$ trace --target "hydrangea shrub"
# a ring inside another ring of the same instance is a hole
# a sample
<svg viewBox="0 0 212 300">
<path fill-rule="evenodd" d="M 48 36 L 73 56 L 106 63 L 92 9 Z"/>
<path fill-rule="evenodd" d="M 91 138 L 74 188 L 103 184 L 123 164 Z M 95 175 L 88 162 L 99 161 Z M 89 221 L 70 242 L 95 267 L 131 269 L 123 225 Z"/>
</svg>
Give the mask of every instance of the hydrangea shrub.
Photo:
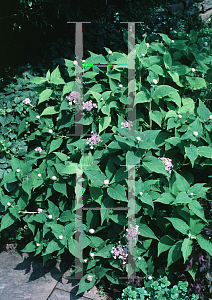
<svg viewBox="0 0 212 300">
<path fill-rule="evenodd" d="M 65 81 L 58 66 L 53 72 L 48 71 L 45 77 L 35 77 L 28 83 L 35 90 L 33 94 L 16 99 L 17 109 L 23 111 L 23 117 L 18 126 L 18 138 L 26 145 L 24 152 L 10 151 L 9 145 L 2 144 L 1 151 L 9 157 L 8 167 L 1 173 L 0 196 L 2 218 L 0 231 L 9 227 L 17 220 L 26 222 L 33 239 L 22 251 L 42 255 L 44 264 L 53 254 L 58 257 L 67 250 L 74 259 L 81 257 L 75 248 L 79 243 L 74 236 L 77 232 L 75 210 L 84 207 L 82 219 L 83 276 L 80 280 L 78 294 L 91 288 L 101 280 L 106 279 L 114 284 L 120 284 L 122 275 L 128 273 L 126 245 L 131 243 L 135 246 L 136 254 L 134 258 L 137 272 L 146 278 L 153 276 L 158 260 L 165 260 L 167 272 L 173 265 L 177 267 L 177 263 L 185 264 L 190 258 L 195 243 L 212 256 L 212 243 L 202 235 L 202 229 L 211 222 L 205 218 L 202 202 L 211 200 L 206 197 L 210 186 L 205 186 L 208 180 L 206 175 L 211 173 L 212 144 L 211 140 L 212 114 L 210 110 L 212 69 L 210 49 L 193 30 L 189 36 L 180 34 L 173 40 L 164 34 L 160 34 L 157 39 L 145 40 L 136 44 L 136 122 L 127 120 L 128 107 L 127 84 L 127 67 L 119 66 L 128 63 L 128 57 L 125 53 L 113 52 L 106 47 L 107 56 L 97 55 L 91 52 L 91 56 L 83 62 L 83 98 L 75 89 L 75 69 L 80 67 L 74 62 L 66 59 L 61 65 L 69 75 L 69 81 Z M 124 210 L 114 210 L 115 207 L 126 208 L 128 203 L 128 192 L 129 177 L 135 165 L 135 215 L 136 221 L 135 228 L 126 228 L 128 221 L 128 213 Z M 75 121 L 75 111 L 83 111 L 83 135 L 74 137 Z M 92 65 L 100 63 L 114 66 L 105 69 Z M 81 185 L 77 183 L 79 165 L 82 172 Z M 196 266 L 188 271 L 195 280 Z M 77 205 L 76 197 L 83 197 L 82 205 Z M 127 134 L 132 127 L 135 131 L 135 136 Z"/>
</svg>

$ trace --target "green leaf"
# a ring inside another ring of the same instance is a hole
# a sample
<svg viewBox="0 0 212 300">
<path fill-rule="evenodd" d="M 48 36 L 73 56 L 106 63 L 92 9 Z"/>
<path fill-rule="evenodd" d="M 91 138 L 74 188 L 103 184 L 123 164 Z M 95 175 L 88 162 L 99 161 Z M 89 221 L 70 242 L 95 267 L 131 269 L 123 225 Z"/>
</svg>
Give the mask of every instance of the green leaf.
<svg viewBox="0 0 212 300">
<path fill-rule="evenodd" d="M 172 59 L 170 53 L 167 51 L 165 51 L 163 56 L 164 64 L 166 68 L 167 69 L 171 68 L 172 64 Z"/>
<path fill-rule="evenodd" d="M 158 111 L 149 111 L 149 115 L 151 119 L 155 122 L 161 127 L 162 121 L 162 114 Z"/>
<path fill-rule="evenodd" d="M 195 281 L 195 276 L 197 272 L 199 269 L 198 263 L 198 262 L 194 264 L 196 265 L 193 265 L 192 269 L 188 270 L 189 275 L 190 274 L 194 281 Z"/>
<path fill-rule="evenodd" d="M 142 54 L 146 55 L 147 51 L 146 39 L 145 41 L 145 39 L 138 45 L 136 43 L 136 47 L 138 46 L 138 49 L 136 49 L 137 54 L 139 57 L 143 57 Z"/>
<path fill-rule="evenodd" d="M 59 148 L 61 145 L 63 141 L 63 139 L 62 138 L 58 138 L 58 139 L 52 141 L 50 145 L 50 148 L 49 153 L 50 153 Z"/>
<path fill-rule="evenodd" d="M 179 241 L 173 245 L 169 251 L 168 255 L 167 264 L 167 268 L 172 264 L 178 260 L 182 257 L 181 246 L 182 248 L 182 241 Z"/>
<path fill-rule="evenodd" d="M 110 258 L 111 256 L 111 252 L 113 245 L 111 244 L 106 246 L 96 253 L 95 252 L 95 256 L 99 256 L 105 258 Z"/>
<path fill-rule="evenodd" d="M 188 233 L 190 228 L 189 227 L 183 220 L 176 218 L 164 217 L 167 219 L 172 223 L 173 227 L 181 233 L 185 235 L 189 234 Z"/>
<path fill-rule="evenodd" d="M 31 78 L 30 83 L 41 84 L 47 82 L 47 79 L 44 77 L 36 77 L 32 79 Z"/>
<path fill-rule="evenodd" d="M 170 86 L 166 85 L 159 85 L 161 86 L 157 86 L 154 91 L 152 95 L 152 97 L 153 99 L 162 98 L 169 95 L 170 94 L 174 92 L 177 92 L 177 90 Z"/>
<path fill-rule="evenodd" d="M 187 238 L 185 238 L 182 244 L 181 250 L 183 255 L 184 260 L 184 264 L 185 263 L 192 252 L 192 245 L 193 243 L 191 239 Z"/>
<path fill-rule="evenodd" d="M 63 78 L 61 76 L 60 69 L 59 71 L 59 66 L 57 66 L 57 67 L 51 74 L 50 84 L 51 83 L 57 85 L 61 84 L 65 84 L 65 82 Z"/>
<path fill-rule="evenodd" d="M 15 175 L 14 172 L 10 172 L 8 173 L 4 176 L 4 177 L 1 182 L 1 186 L 6 183 L 10 183 L 18 181 L 18 180 Z"/>
<path fill-rule="evenodd" d="M 31 197 L 31 192 L 33 184 L 33 179 L 31 178 L 27 178 L 23 180 L 22 185 L 23 190 Z"/>
<path fill-rule="evenodd" d="M 175 198 L 169 193 L 162 193 L 159 198 L 154 201 L 155 202 L 159 202 L 165 204 L 170 204 L 175 201 Z"/>
<path fill-rule="evenodd" d="M 150 102 L 151 100 L 149 93 L 146 91 L 141 91 L 137 93 L 136 92 L 135 100 L 136 105 L 138 103 Z"/>
<path fill-rule="evenodd" d="M 115 214 L 117 215 L 109 215 L 109 218 L 115 222 L 116 223 L 123 226 L 127 225 L 127 220 L 125 215 Z"/>
<path fill-rule="evenodd" d="M 189 184 L 183 176 L 179 174 L 174 170 L 173 169 L 176 179 L 176 184 L 179 190 L 184 192 L 188 192 L 186 191 L 188 190 L 190 186 Z"/>
<path fill-rule="evenodd" d="M 147 264 L 144 258 L 142 256 L 141 259 L 136 262 L 136 267 L 137 267 L 144 272 L 144 274 L 148 275 L 147 274 Z"/>
<path fill-rule="evenodd" d="M 111 116 L 108 116 L 101 118 L 99 122 L 99 133 L 100 133 L 110 125 L 111 121 Z"/>
<path fill-rule="evenodd" d="M 94 286 L 96 281 L 96 277 L 94 277 L 93 276 L 92 281 L 89 281 L 86 279 L 88 275 L 87 274 L 81 278 L 79 284 L 79 288 L 76 294 L 77 295 L 84 292 L 89 290 Z"/>
<path fill-rule="evenodd" d="M 53 92 L 53 90 L 49 89 L 44 90 L 39 96 L 39 99 L 38 104 L 39 104 L 49 99 Z"/>
<path fill-rule="evenodd" d="M 123 186 L 119 184 L 115 183 L 111 184 L 107 189 L 107 192 L 109 196 L 113 199 L 122 201 L 126 201 L 127 202 L 128 200 L 126 194 L 126 193 Z"/>
<path fill-rule="evenodd" d="M 46 115 L 51 115 L 59 113 L 59 108 L 55 106 L 50 106 L 46 108 L 45 108 L 42 113 L 41 116 Z"/>
<path fill-rule="evenodd" d="M 129 165 L 135 165 L 139 164 L 140 160 L 140 155 L 138 153 L 134 153 L 134 151 L 128 151 L 126 155 L 126 163 L 127 167 Z"/>
<path fill-rule="evenodd" d="M 212 256 L 212 244 L 209 240 L 205 239 L 202 235 L 197 235 L 196 238 L 197 236 L 197 241 L 201 248 L 205 250 L 207 252 Z"/>
<path fill-rule="evenodd" d="M 25 131 L 26 131 L 26 119 L 23 119 L 20 123 L 18 127 L 18 136 Z"/>
<path fill-rule="evenodd" d="M 88 179 L 89 179 L 96 185 L 100 187 L 102 187 L 104 184 L 104 180 L 106 180 L 107 179 L 103 172 L 100 169 L 97 165 L 92 165 L 89 170 L 84 169 L 83 171 L 86 175 Z"/>
<path fill-rule="evenodd" d="M 186 204 L 191 202 L 193 200 L 189 197 L 188 196 L 186 192 L 181 192 L 177 195 L 176 200 L 171 204 L 181 204 L 179 203 L 184 204 Z"/>
<path fill-rule="evenodd" d="M 54 252 L 55 251 L 60 250 L 63 246 L 61 242 L 55 238 L 51 240 L 48 244 L 44 254 L 42 255 L 46 255 Z"/>
<path fill-rule="evenodd" d="M 28 253 L 36 251 L 36 247 L 37 248 L 34 242 L 35 241 L 32 241 L 26 245 L 24 249 L 23 249 L 19 251 L 24 252 Z"/>
<path fill-rule="evenodd" d="M 60 217 L 60 221 L 63 222 L 67 222 L 72 220 L 76 217 L 75 216 L 73 212 L 69 210 L 66 210 L 62 212 Z"/>
<path fill-rule="evenodd" d="M 149 238 L 158 240 L 159 242 L 159 240 L 155 235 L 153 231 L 145 224 L 140 223 L 139 226 L 138 230 L 141 236 Z"/>
<path fill-rule="evenodd" d="M 206 146 L 200 146 L 202 147 L 198 147 L 198 154 L 201 156 L 208 158 L 212 158 L 212 147 Z"/>
<path fill-rule="evenodd" d="M 185 65 L 179 64 L 180 65 L 172 66 L 171 70 L 176 72 L 176 74 L 177 72 L 179 76 L 181 76 L 185 75 L 191 71 L 191 67 L 190 69 L 189 67 Z"/>
<path fill-rule="evenodd" d="M 206 79 L 195 77 L 191 77 L 185 76 L 187 81 L 188 81 L 189 84 L 191 89 L 196 90 L 202 89 L 202 88 L 207 86 L 207 84 L 205 80 Z"/>
<path fill-rule="evenodd" d="M 168 250 L 174 245 L 175 241 L 175 240 L 170 237 L 171 236 L 166 235 L 164 236 L 160 239 L 160 240 L 158 244 L 158 258 L 160 254 Z"/>
<path fill-rule="evenodd" d="M 189 159 L 191 161 L 192 167 L 193 169 L 194 163 L 194 162 L 198 156 L 198 148 L 192 144 L 190 144 L 190 147 L 186 147 L 185 145 L 185 151 L 186 155 Z"/>
<path fill-rule="evenodd" d="M 207 222 L 207 221 L 204 216 L 204 212 L 203 208 L 197 200 L 192 200 L 192 202 L 188 204 L 189 208 L 190 209 L 192 210 L 195 215 L 196 215 L 204 221 Z"/>
<path fill-rule="evenodd" d="M 47 199 L 48 203 L 48 208 L 49 206 L 48 210 L 49 214 L 53 216 L 53 218 L 58 218 L 59 216 L 59 209 L 52 201 L 48 200 Z"/>
<path fill-rule="evenodd" d="M 143 166 L 148 168 L 150 171 L 166 175 L 169 173 L 165 170 L 165 167 L 160 159 L 152 156 L 145 156 L 143 160 L 142 159 Z"/>
<path fill-rule="evenodd" d="M 12 214 L 8 213 L 6 215 L 5 214 L 1 220 L 1 226 L 0 231 L 1 231 L 6 228 L 7 228 L 13 224 L 16 220 L 16 219 Z"/>
<path fill-rule="evenodd" d="M 67 161 L 68 160 L 68 156 L 66 154 L 59 152 L 52 152 L 62 161 Z"/>
<path fill-rule="evenodd" d="M 67 194 L 66 183 L 63 178 L 60 178 L 59 181 L 53 183 L 53 188 L 58 192 L 62 194 L 67 197 L 69 196 Z"/>
<path fill-rule="evenodd" d="M 203 121 L 205 120 L 209 120 L 209 116 L 211 115 L 210 111 L 200 99 L 199 100 L 199 107 L 197 108 L 197 112 L 199 116 Z"/>
</svg>

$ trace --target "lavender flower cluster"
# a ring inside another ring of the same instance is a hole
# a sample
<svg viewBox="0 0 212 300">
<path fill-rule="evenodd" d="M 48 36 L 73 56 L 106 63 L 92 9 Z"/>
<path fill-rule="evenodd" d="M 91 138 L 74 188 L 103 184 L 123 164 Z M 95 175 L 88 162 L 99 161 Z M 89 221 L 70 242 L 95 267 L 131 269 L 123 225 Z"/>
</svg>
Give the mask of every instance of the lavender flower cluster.
<svg viewBox="0 0 212 300">
<path fill-rule="evenodd" d="M 69 105 L 71 106 L 74 102 L 76 105 L 80 105 L 81 104 L 81 100 L 82 100 L 80 96 L 80 93 L 75 91 L 71 92 L 68 97 L 67 95 L 66 98 L 67 99 L 69 100 Z M 85 109 L 90 112 L 91 111 L 93 107 L 97 108 L 97 104 L 96 103 L 92 103 L 92 100 L 90 100 L 84 103 L 83 104 L 83 109 Z"/>
<path fill-rule="evenodd" d="M 90 145 L 90 149 L 93 149 L 93 145 L 97 144 L 97 142 L 102 141 L 100 138 L 97 134 L 98 133 L 93 133 L 93 131 L 91 131 L 92 135 L 91 138 L 87 138 L 88 142 L 86 143 Z"/>
<path fill-rule="evenodd" d="M 130 122 L 125 122 L 124 124 L 123 122 L 120 124 L 124 126 L 122 127 L 120 128 L 129 128 L 130 129 L 132 125 L 133 127 L 132 121 L 128 121 Z"/>
<path fill-rule="evenodd" d="M 164 165 L 166 170 L 169 171 L 170 175 L 172 170 L 171 169 L 173 166 L 171 162 L 172 160 L 168 158 L 161 157 L 158 159 L 162 160 L 162 161 Z"/>
</svg>

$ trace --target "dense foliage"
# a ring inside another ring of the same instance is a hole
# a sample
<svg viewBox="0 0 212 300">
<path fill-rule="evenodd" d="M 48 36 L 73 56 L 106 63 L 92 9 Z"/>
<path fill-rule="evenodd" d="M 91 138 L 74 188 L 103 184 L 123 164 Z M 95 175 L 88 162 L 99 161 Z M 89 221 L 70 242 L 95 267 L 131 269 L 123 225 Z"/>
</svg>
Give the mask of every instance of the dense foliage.
<svg viewBox="0 0 212 300">
<path fill-rule="evenodd" d="M 128 228 L 128 239 L 136 235 L 136 268 L 145 283 L 150 275 L 155 277 L 164 272 L 173 283 L 179 281 L 175 273 L 180 271 L 194 280 L 207 254 L 212 255 L 210 239 L 211 216 L 203 212 L 207 204 L 211 210 L 210 192 L 211 184 L 208 179 L 211 174 L 212 142 L 211 143 L 212 109 L 210 103 L 212 96 L 210 83 L 212 78 L 212 59 L 209 41 L 199 36 L 194 30 L 188 35 L 183 33 L 175 34 L 174 40 L 163 34 L 148 35 L 142 41 L 137 38 L 136 51 L 136 122 L 127 122 L 127 67 L 114 66 L 105 68 L 93 67 L 93 64 L 127 64 L 128 58 L 124 52 L 113 52 L 106 47 L 107 55 L 98 55 L 90 51 L 90 56 L 83 61 L 83 73 L 84 89 L 82 98 L 75 90 L 75 73 L 80 71 L 80 67 L 68 59 L 56 59 L 58 65 L 53 71 L 49 70 L 44 76 L 35 77 L 26 72 L 23 78 L 17 78 L 17 85 L 13 84 L 7 87 L 1 95 L 1 151 L 0 170 L 1 234 L 15 223 L 19 226 L 25 227 L 31 239 L 23 251 L 42 255 L 44 263 L 53 256 L 58 257 L 67 250 L 75 259 L 75 208 L 75 195 L 79 195 L 80 186 L 76 184 L 77 166 L 82 164 L 83 182 L 83 207 L 97 207 L 101 209 L 83 211 L 83 267 L 85 275 L 80 281 L 78 293 L 89 289 L 103 279 L 118 285 L 124 281 L 118 278 L 127 275 L 128 267 L 124 249 L 127 242 L 126 237 L 127 215 L 126 211 L 105 209 L 109 207 L 127 207 L 129 177 L 136 165 L 135 176 L 136 213 L 137 233 Z M 74 112 L 83 107 L 83 135 L 78 137 L 68 136 L 74 133 L 75 125 Z M 135 130 L 136 136 L 126 135 L 131 124 Z M 210 290 L 204 281 L 199 284 L 201 294 L 204 283 L 205 294 Z M 85 138 L 85 134 L 90 134 L 91 138 Z M 196 257 L 200 249 L 202 256 Z M 211 267 L 206 265 L 205 271 Z"/>
</svg>

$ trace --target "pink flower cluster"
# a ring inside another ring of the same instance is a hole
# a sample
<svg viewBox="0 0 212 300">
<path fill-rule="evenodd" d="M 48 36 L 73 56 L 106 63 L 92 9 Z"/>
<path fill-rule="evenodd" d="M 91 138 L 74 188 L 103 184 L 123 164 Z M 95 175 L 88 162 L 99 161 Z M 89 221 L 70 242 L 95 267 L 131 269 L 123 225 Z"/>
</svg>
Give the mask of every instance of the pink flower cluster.
<svg viewBox="0 0 212 300">
<path fill-rule="evenodd" d="M 116 247 L 112 247 L 113 250 L 110 252 L 114 254 L 113 258 L 116 259 L 118 257 L 120 259 L 122 259 L 123 263 L 122 261 L 122 266 L 123 270 L 126 268 L 127 258 L 128 255 L 126 247 L 128 246 L 124 246 L 120 244 L 120 240 L 119 242 L 119 245 Z"/>
<path fill-rule="evenodd" d="M 132 125 L 133 127 L 132 121 L 128 121 L 130 122 L 125 122 L 124 124 L 123 122 L 120 124 L 124 126 L 122 127 L 120 128 L 129 128 L 130 129 Z"/>
<path fill-rule="evenodd" d="M 40 208 L 37 209 L 38 213 L 42 213 L 43 210 Z"/>
<path fill-rule="evenodd" d="M 164 165 L 166 170 L 169 171 L 170 175 L 172 170 L 171 169 L 173 166 L 171 162 L 172 160 L 168 158 L 161 157 L 158 159 L 162 160 L 162 161 Z"/>
<path fill-rule="evenodd" d="M 30 104 L 31 102 L 29 98 L 25 98 L 25 100 L 21 101 L 25 104 Z"/>
<path fill-rule="evenodd" d="M 124 233 L 123 237 L 124 235 L 128 240 L 130 247 L 132 244 L 133 239 L 135 242 L 136 240 L 136 235 L 140 234 L 139 233 L 138 230 L 139 226 L 137 224 L 136 227 L 134 227 L 130 224 L 131 229 L 130 227 L 130 229 L 126 229 L 126 230 L 128 233 L 126 236 Z"/>
<path fill-rule="evenodd" d="M 93 133 L 93 131 L 91 131 L 92 135 L 91 138 L 87 138 L 88 142 L 86 143 L 90 145 L 90 149 L 93 149 L 93 145 L 96 144 L 98 143 L 96 142 L 102 141 L 98 135 L 96 134 L 98 133 Z"/>
<path fill-rule="evenodd" d="M 35 148 L 35 151 L 38 151 L 40 154 L 42 151 L 43 150 L 39 147 Z"/>
<path fill-rule="evenodd" d="M 84 103 L 83 104 L 83 109 L 85 109 L 90 112 L 93 107 L 97 108 L 97 104 L 95 102 L 93 105 L 92 100 L 91 100 L 89 101 L 88 101 Z"/>
<path fill-rule="evenodd" d="M 72 99 L 74 103 L 75 103 L 79 102 L 77 101 L 80 100 L 81 96 L 80 98 L 80 93 L 75 91 L 74 91 L 70 93 L 69 96 L 66 97 L 67 100 L 68 98 L 69 102 L 70 100 L 69 105 L 72 105 Z"/>
</svg>

